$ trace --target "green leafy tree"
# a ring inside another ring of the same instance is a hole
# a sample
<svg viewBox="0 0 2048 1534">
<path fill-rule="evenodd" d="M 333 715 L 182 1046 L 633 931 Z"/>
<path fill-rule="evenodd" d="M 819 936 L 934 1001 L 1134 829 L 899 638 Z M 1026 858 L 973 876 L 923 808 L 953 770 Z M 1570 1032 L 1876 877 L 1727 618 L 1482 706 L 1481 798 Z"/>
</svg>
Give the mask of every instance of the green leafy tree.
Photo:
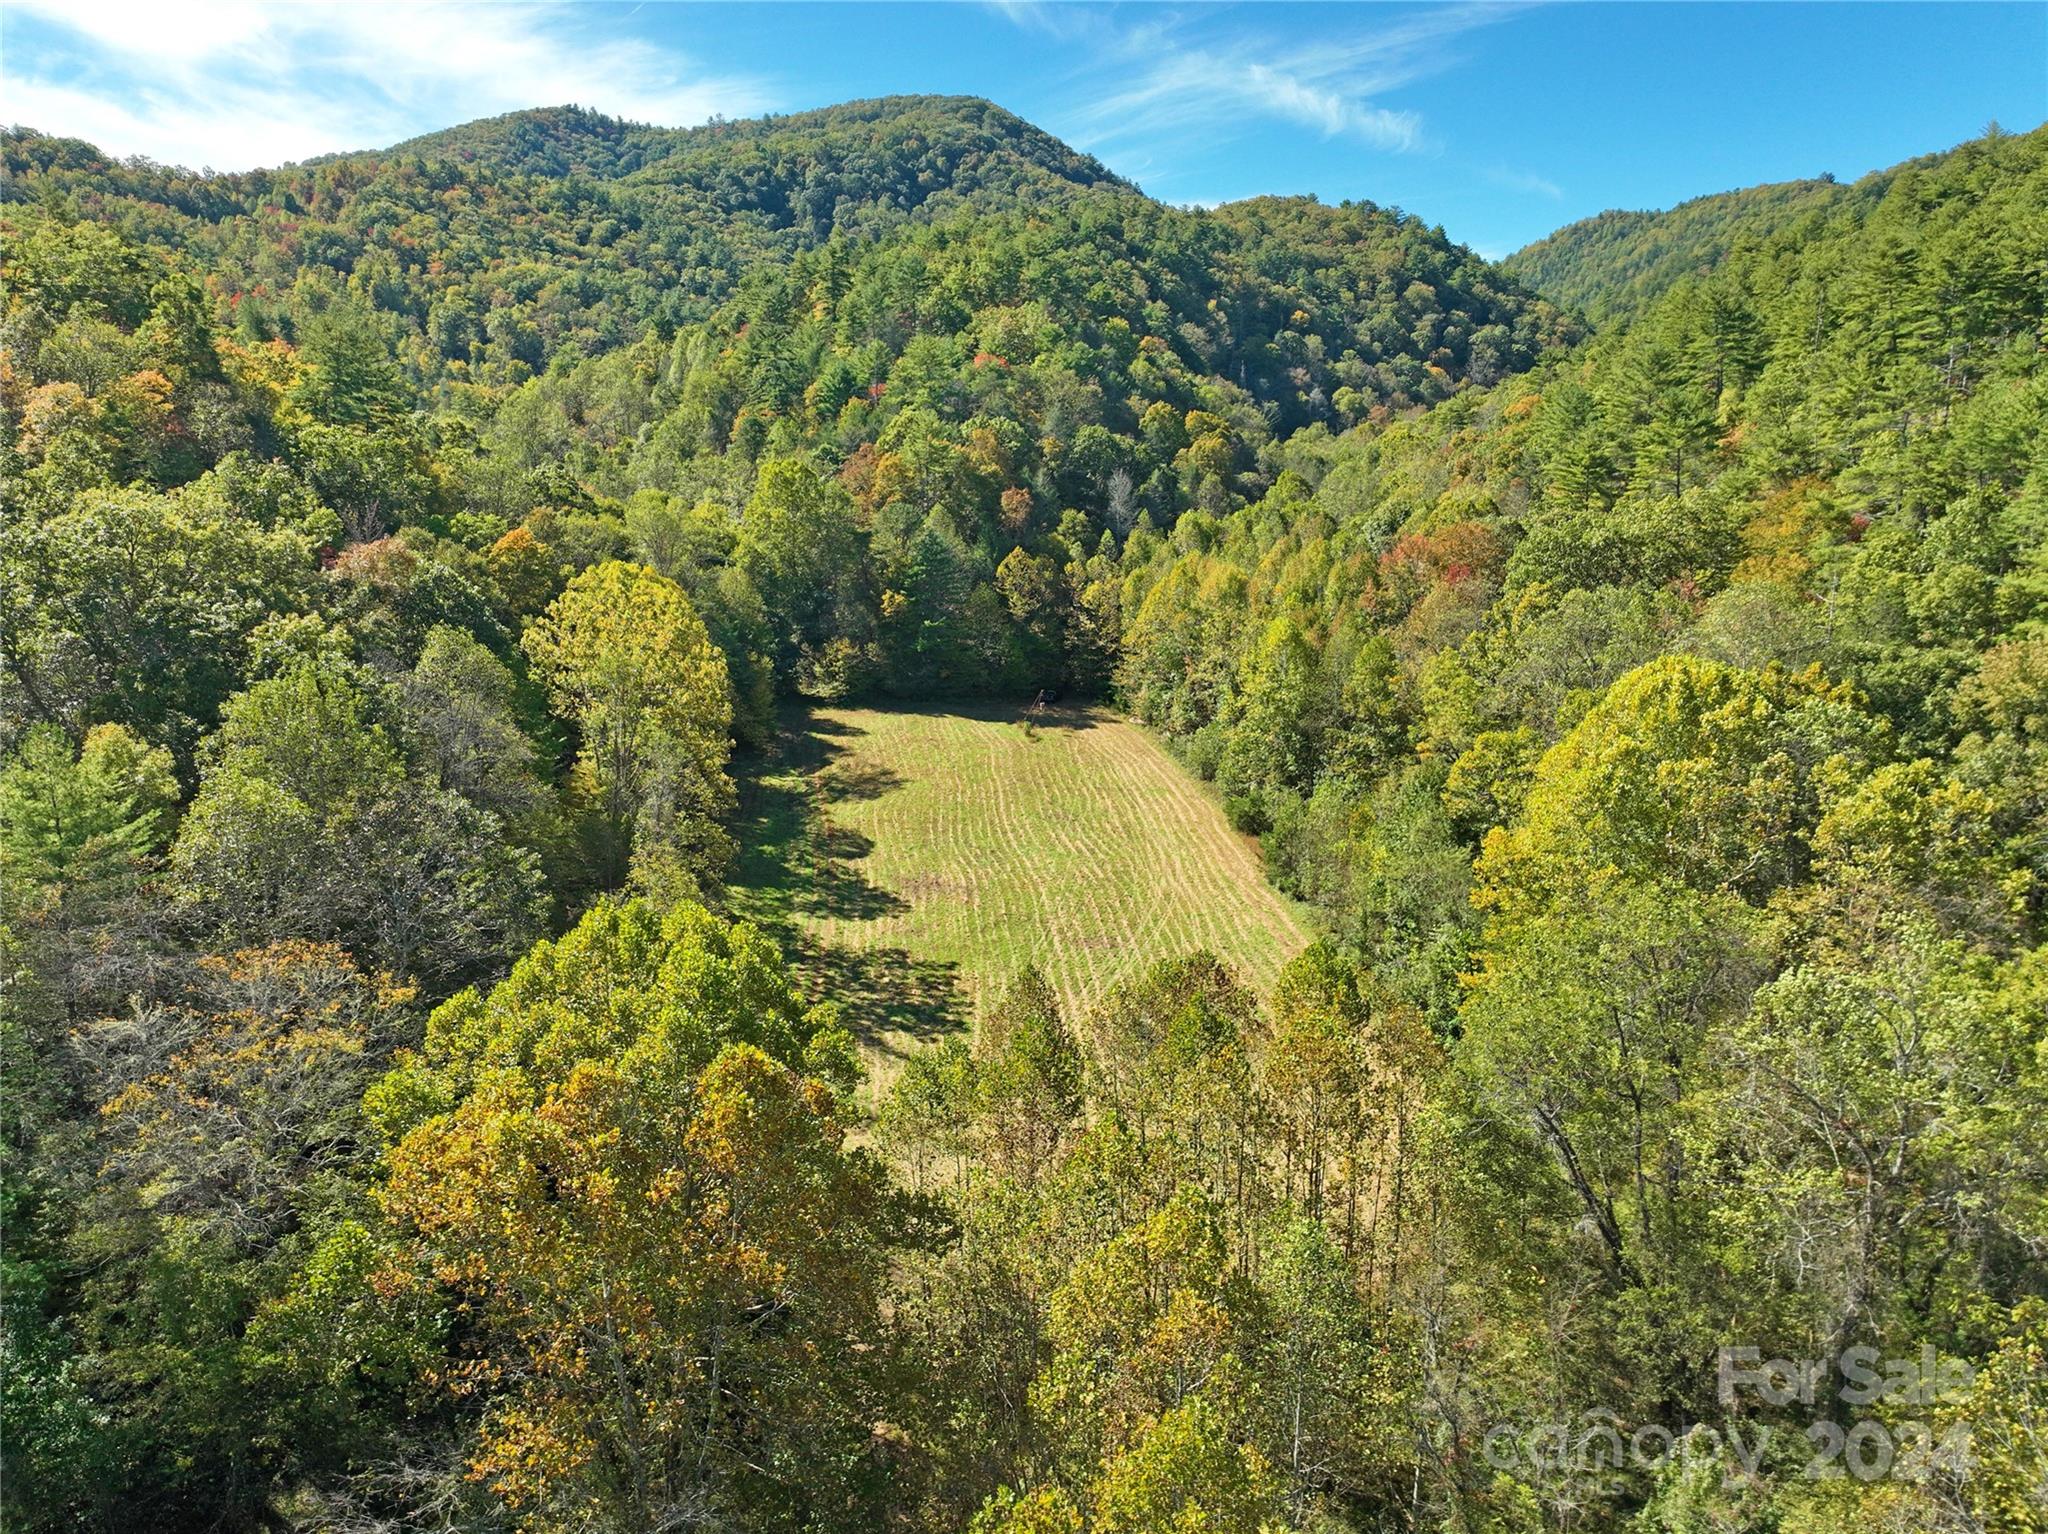
<svg viewBox="0 0 2048 1534">
<path fill-rule="evenodd" d="M 366 428 L 383 425 L 403 411 L 408 394 L 391 355 L 389 345 L 372 316 L 355 306 L 338 304 L 320 313 L 307 327 L 300 347 L 298 379 L 291 392 L 291 403 L 315 421 L 334 427 Z"/>
<path fill-rule="evenodd" d="M 0 537 L 0 643 L 10 677 L 7 713 L 18 725 L 37 720 L 59 723 L 78 736 L 96 721 L 123 724 L 185 759 L 246 673 L 248 635 L 269 615 L 302 611 L 314 605 L 314 547 L 298 532 L 266 529 L 222 510 L 199 493 L 165 496 L 125 489 L 86 496 L 56 516 L 10 518 Z"/>
<path fill-rule="evenodd" d="M 534 929 L 540 909 L 539 877 L 532 856 L 505 844 L 501 823 L 454 792 L 415 780 L 360 685 L 338 667 L 305 661 L 234 698 L 208 747 L 200 786 L 171 851 L 171 869 L 200 922 L 227 945 L 294 937 L 338 942 L 362 958 L 439 985 L 494 967 L 522 948 Z"/>
<path fill-rule="evenodd" d="M 784 668 L 792 666 L 799 651 L 818 651 L 835 633 L 844 633 L 850 613 L 861 601 L 865 554 L 851 498 L 834 481 L 822 479 L 801 459 L 773 459 L 764 463 L 740 524 L 736 558 L 764 601 Z"/>
<path fill-rule="evenodd" d="M 1666 656 L 1622 677 L 1566 737 L 1537 763 L 1522 817 L 1514 826 L 1489 832 L 1477 870 L 1492 886 L 1483 898 L 1497 902 L 1565 898 L 1609 868 L 1631 877 L 1674 877 L 1702 888 L 1763 892 L 1801 877 L 1811 864 L 1810 840 L 1818 820 L 1822 769 L 1845 774 L 1868 762 L 1883 740 L 1883 728 L 1817 679 L 1747 672 L 1690 656 Z"/>
<path fill-rule="evenodd" d="M 574 723 L 581 735 L 580 786 L 602 819 L 604 834 L 599 869 L 605 887 L 619 888 L 630 866 L 638 881 L 652 890 L 689 889 L 721 867 L 728 847 L 716 820 L 731 804 L 732 788 L 725 771 L 732 715 L 726 663 L 681 587 L 645 567 L 610 561 L 580 573 L 521 641 L 557 711 Z"/>
<path fill-rule="evenodd" d="M 434 1014 L 422 1053 L 405 1061 L 369 1098 L 388 1143 L 381 1201 L 410 1253 L 411 1282 L 443 1290 L 473 1317 L 475 1369 L 448 1370 L 446 1384 L 484 1397 L 468 1463 L 498 1494 L 516 1526 L 638 1529 L 709 1516 L 746 1528 L 807 1528 L 874 1507 L 881 1489 L 868 1451 L 880 1369 L 888 1352 L 881 1311 L 889 1194 L 873 1159 L 844 1148 L 835 1085 L 847 1082 L 847 1042 L 828 1009 L 806 1010 L 766 941 L 685 904 L 663 917 L 636 901 L 597 906 L 560 942 L 541 944 L 488 996 L 466 991 Z"/>
<path fill-rule="evenodd" d="M 984 1155 L 992 1170 L 1034 1182 L 1049 1171 L 1061 1147 L 1079 1121 L 1083 1105 L 1084 1062 L 1076 1042 L 1063 1021 L 1055 994 L 1038 969 L 1023 970 L 984 1018 L 975 1045 L 976 1110 L 987 1137 Z"/>
<path fill-rule="evenodd" d="M 114 977 L 142 955 L 131 950 L 139 935 L 123 930 L 134 918 L 140 884 L 168 837 L 179 790 L 168 751 L 148 746 L 119 724 L 94 727 L 76 751 L 58 728 L 46 725 L 31 729 L 13 760 L 0 770 L 0 886 L 5 888 L 10 949 L 20 953 L 65 1025 L 76 1026 L 115 989 Z"/>
<path fill-rule="evenodd" d="M 534 744 L 520 726 L 516 679 L 510 669 L 463 631 L 443 626 L 431 630 L 416 665 L 399 686 L 407 734 L 418 743 L 419 755 L 438 783 L 494 814 L 509 827 L 518 827 L 541 809 L 547 799 Z"/>
<path fill-rule="evenodd" d="M 411 1317 L 358 1317 L 355 1328 L 300 1339 L 310 1354 L 280 1354 L 273 1317 L 300 1299 L 329 1237 L 366 1211 L 367 1142 L 361 1122 L 360 1095 L 405 1035 L 410 990 L 362 972 L 332 945 L 289 941 L 202 960 L 181 993 L 160 1006 L 95 1024 L 80 1040 L 93 1065 L 102 1124 L 94 1189 L 70 1241 L 83 1273 L 81 1326 L 99 1430 L 111 1439 L 107 1480 L 88 1489 L 72 1515 L 109 1528 L 144 1504 L 170 1525 L 261 1526 L 304 1477 L 338 1471 L 353 1453 L 378 1443 L 408 1361 Z"/>
</svg>

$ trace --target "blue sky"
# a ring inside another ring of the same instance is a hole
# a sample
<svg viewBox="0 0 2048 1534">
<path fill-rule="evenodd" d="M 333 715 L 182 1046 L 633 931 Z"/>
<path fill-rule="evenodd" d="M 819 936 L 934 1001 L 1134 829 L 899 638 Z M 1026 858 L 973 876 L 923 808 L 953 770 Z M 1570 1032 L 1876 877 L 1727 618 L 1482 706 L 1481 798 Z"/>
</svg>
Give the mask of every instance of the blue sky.
<svg viewBox="0 0 2048 1534">
<path fill-rule="evenodd" d="M 0 17 L 0 117 L 170 162 L 238 170 L 337 150 L 380 146 L 429 129 L 520 107 L 573 101 L 636 119 L 678 125 L 897 92 L 984 94 L 1088 151 L 1168 202 L 1211 203 L 1269 191 L 1363 198 L 1407 208 L 1495 257 L 1605 207 L 1662 207 L 1709 191 L 1830 171 L 1845 179 L 1974 136 L 1993 118 L 2018 131 L 2048 119 L 2048 0 L 2027 4 L 1121 4 L 629 4 L 267 5 L 11 0 Z"/>
</svg>

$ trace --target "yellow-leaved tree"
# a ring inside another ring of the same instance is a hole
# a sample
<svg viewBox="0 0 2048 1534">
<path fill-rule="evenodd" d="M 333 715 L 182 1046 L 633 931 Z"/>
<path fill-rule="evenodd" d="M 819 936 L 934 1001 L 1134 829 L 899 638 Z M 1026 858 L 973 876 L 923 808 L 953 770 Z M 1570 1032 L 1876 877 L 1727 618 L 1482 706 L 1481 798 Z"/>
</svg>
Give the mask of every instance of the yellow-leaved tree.
<svg viewBox="0 0 2048 1534">
<path fill-rule="evenodd" d="M 681 586 L 648 567 L 609 560 L 580 573 L 525 633 L 522 643 L 555 709 L 575 723 L 583 742 L 577 766 L 578 788 L 595 809 L 599 824 L 598 873 L 605 888 L 617 889 L 630 877 L 636 887 L 665 896 L 689 895 L 730 856 L 730 842 L 717 822 L 733 801 L 727 771 L 732 711 L 726 662 Z"/>
<path fill-rule="evenodd" d="M 852 1081 L 850 1042 L 829 1007 L 805 1008 L 768 940 L 687 903 L 662 914 L 634 900 L 600 904 L 561 940 L 539 944 L 488 997 L 467 990 L 435 1011 L 423 1045 L 372 1090 L 366 1103 L 387 1144 L 380 1197 L 404 1260 L 381 1281 L 388 1292 L 442 1293 L 463 1318 L 439 1381 L 483 1408 L 468 1463 L 525 1529 L 874 1527 L 888 1465 L 873 1452 L 889 1350 L 881 1309 L 892 1196 L 878 1161 L 843 1146 L 838 1103 Z"/>
</svg>

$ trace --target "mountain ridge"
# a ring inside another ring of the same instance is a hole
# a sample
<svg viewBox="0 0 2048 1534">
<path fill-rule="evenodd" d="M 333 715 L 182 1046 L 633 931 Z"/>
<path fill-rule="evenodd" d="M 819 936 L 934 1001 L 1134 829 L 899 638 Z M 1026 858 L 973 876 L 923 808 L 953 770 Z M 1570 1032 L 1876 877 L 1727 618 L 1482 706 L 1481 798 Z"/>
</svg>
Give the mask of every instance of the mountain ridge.
<svg viewBox="0 0 2048 1534">
<path fill-rule="evenodd" d="M 514 387 L 574 351 L 587 358 L 712 319 L 751 284 L 757 295 L 716 324 L 735 353 L 757 357 L 770 333 L 793 355 L 763 360 L 772 377 L 736 380 L 715 411 L 717 440 L 746 408 L 783 421 L 799 400 L 785 383 L 836 350 L 829 386 L 835 412 L 853 390 L 888 389 L 895 358 L 914 343 L 953 335 L 964 357 L 1016 352 L 1017 315 L 1042 312 L 1075 350 L 1062 364 L 1092 394 L 1079 419 L 1131 436 L 1139 413 L 1164 396 L 1180 411 L 1248 408 L 1246 444 L 1319 420 L 1340 429 L 1376 409 L 1404 409 L 1501 376 L 1576 335 L 1573 324 L 1423 220 L 1365 202 L 1258 201 L 1211 210 L 1176 209 L 984 98 L 906 96 L 682 130 L 653 129 L 578 108 L 541 108 L 456 126 L 391 148 L 273 170 L 200 178 L 139 163 L 113 166 L 87 146 L 17 133 L 7 140 L 8 202 L 84 197 L 99 218 L 190 254 L 250 340 L 294 339 L 300 322 L 345 289 L 377 311 L 394 350 L 419 383 Z M 777 267 L 830 246 L 836 253 L 783 297 L 766 300 Z"/>
<path fill-rule="evenodd" d="M 979 133 L 984 151 L 1010 139 L 1022 156 L 1085 185 L 1109 184 L 1136 192 L 1135 184 L 1111 172 L 1096 158 L 1075 150 L 1052 134 L 984 96 L 899 94 L 851 100 L 801 111 L 744 118 L 714 118 L 702 124 L 671 128 L 636 122 L 571 104 L 530 108 L 450 126 L 377 150 L 359 151 L 347 156 L 448 155 L 526 174 L 591 174 L 619 180 L 715 145 L 724 149 L 782 138 L 798 138 L 856 124 L 872 128 L 917 119 Z M 594 144 L 610 146 L 613 154 L 567 165 L 557 163 L 560 148 Z"/>
<path fill-rule="evenodd" d="M 1599 326 L 1634 317 L 1680 280 L 1707 274 L 1740 247 L 1793 237 L 1802 227 L 1814 232 L 1835 218 L 1874 207 L 1900 176 L 1930 170 L 1982 140 L 1972 140 L 1871 170 L 1849 183 L 1829 175 L 1706 192 L 1662 209 L 1610 209 L 1566 224 L 1501 259 L 1501 269 L 1546 297 Z M 2030 137 L 2048 130 L 2045 126 L 2005 137 Z"/>
</svg>

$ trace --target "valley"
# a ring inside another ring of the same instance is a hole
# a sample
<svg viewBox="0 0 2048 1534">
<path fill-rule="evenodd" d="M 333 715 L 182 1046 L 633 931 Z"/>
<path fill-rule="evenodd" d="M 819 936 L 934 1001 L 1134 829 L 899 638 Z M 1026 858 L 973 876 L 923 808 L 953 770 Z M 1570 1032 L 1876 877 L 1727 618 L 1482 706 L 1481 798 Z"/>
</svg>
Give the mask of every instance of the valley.
<svg viewBox="0 0 2048 1534">
<path fill-rule="evenodd" d="M 196 173 L 21 126 L 0 137 L 0 1369 L 0 1522 L 25 1534 L 389 1534 L 1168 1534 L 2041 1534 L 2048 1483 L 2048 572 L 2048 127 L 1891 147 L 1889 169 L 1714 190 L 1669 208 L 1583 217 L 1497 261 L 1392 203 L 1286 194 L 1186 206 L 979 95 L 912 95 L 679 128 L 545 106 L 273 167 Z M 1720 1358 L 1851 1359 L 1850 1345 L 1975 1382 L 1899 1409 L 1728 1394 Z M 1892 1466 L 1941 1441 L 1925 1476 L 1799 1474 L 1816 1424 Z M 1725 1476 L 1684 1434 L 1740 1427 L 1783 1451 Z M 1310 49 L 1341 8 L 1232 7 Z M 1904 8 L 1785 7 L 1772 17 L 1859 34 Z M 1612 7 L 1532 7 L 1511 14 L 1607 31 Z M 1218 107 L 1189 95 L 1170 121 L 1197 148 Z M 1384 42 L 1378 13 L 1353 17 L 1355 63 Z M 1686 1453 L 1617 1463 L 1626 1435 Z M 1711 12 L 1646 6 L 1645 32 Z M 622 27 L 644 8 L 562 7 Z M 1661 159 L 1631 136 L 1599 158 Z"/>
</svg>

